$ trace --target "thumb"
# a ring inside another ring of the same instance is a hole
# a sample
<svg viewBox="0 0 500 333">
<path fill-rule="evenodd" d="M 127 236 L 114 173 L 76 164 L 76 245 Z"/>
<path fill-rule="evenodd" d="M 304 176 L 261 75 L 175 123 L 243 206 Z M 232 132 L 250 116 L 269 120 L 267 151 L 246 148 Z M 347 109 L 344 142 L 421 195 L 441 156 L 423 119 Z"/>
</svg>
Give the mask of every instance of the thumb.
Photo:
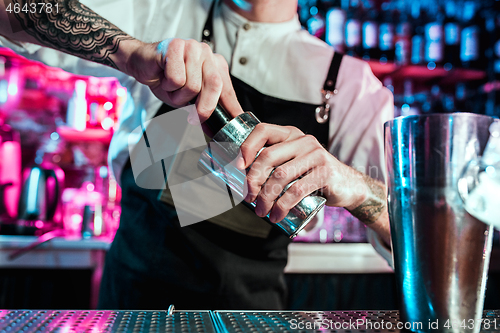
<svg viewBox="0 0 500 333">
<path fill-rule="evenodd" d="M 220 55 L 216 54 L 215 57 L 219 72 L 223 81 L 222 91 L 219 100 L 219 102 L 223 107 L 229 114 L 233 118 L 244 112 L 238 100 L 235 92 L 230 78 L 228 66 L 226 60 Z"/>
</svg>

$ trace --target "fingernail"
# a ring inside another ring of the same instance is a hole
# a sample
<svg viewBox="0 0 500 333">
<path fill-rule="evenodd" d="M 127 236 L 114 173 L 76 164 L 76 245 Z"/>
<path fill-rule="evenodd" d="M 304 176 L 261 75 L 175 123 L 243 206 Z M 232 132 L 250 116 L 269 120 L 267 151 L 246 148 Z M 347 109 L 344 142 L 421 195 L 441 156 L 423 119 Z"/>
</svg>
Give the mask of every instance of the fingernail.
<svg viewBox="0 0 500 333">
<path fill-rule="evenodd" d="M 236 160 L 236 167 L 239 169 L 243 170 L 245 167 L 245 161 L 243 157 L 242 156 L 238 156 Z"/>
<path fill-rule="evenodd" d="M 248 203 L 252 203 L 253 202 L 252 198 L 253 200 L 253 196 L 249 194 L 248 193 L 244 200 Z"/>
<path fill-rule="evenodd" d="M 272 212 L 269 217 L 269 219 L 272 223 L 276 223 L 277 221 L 277 215 L 273 212 Z"/>
<path fill-rule="evenodd" d="M 255 209 L 255 213 L 260 217 L 263 217 L 263 212 L 261 207 L 259 206 L 258 205 Z"/>
</svg>

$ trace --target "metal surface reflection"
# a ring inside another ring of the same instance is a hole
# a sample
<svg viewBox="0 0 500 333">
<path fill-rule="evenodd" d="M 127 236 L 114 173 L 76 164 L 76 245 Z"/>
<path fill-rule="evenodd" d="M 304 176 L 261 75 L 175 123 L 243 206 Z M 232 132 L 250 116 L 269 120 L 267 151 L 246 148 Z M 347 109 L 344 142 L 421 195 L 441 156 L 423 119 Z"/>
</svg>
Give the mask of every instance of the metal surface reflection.
<svg viewBox="0 0 500 333">
<path fill-rule="evenodd" d="M 240 149 L 241 145 L 260 121 L 249 111 L 238 116 L 225 125 L 220 131 L 215 134 L 207 149 L 202 154 L 199 165 L 205 170 L 213 174 L 224 182 L 230 189 L 235 201 L 241 201 L 247 195 L 246 174 L 245 170 L 238 170 L 234 163 L 240 153 Z M 310 195 L 301 200 L 296 206 L 292 208 L 285 218 L 281 221 L 277 223 L 272 223 L 282 230 L 286 234 L 292 238 L 296 236 L 324 206 L 326 199 L 320 196 Z M 256 206 L 255 202 L 250 204 L 243 202 L 253 210 Z M 285 187 L 285 191 L 294 183 L 292 182 Z M 267 216 L 265 220 L 271 223 Z"/>
<path fill-rule="evenodd" d="M 388 197 L 395 271 L 400 295 L 402 321 L 417 322 L 439 321 L 439 331 L 458 332 L 479 331 L 479 325 L 472 325 L 472 329 L 461 327 L 445 327 L 446 322 L 480 319 L 483 305 L 486 277 L 491 249 L 492 229 L 466 212 L 457 190 L 457 182 L 464 167 L 471 160 L 482 154 L 488 138 L 488 127 L 494 118 L 474 114 L 457 113 L 436 115 L 401 117 L 385 123 L 386 160 L 388 171 Z"/>
</svg>

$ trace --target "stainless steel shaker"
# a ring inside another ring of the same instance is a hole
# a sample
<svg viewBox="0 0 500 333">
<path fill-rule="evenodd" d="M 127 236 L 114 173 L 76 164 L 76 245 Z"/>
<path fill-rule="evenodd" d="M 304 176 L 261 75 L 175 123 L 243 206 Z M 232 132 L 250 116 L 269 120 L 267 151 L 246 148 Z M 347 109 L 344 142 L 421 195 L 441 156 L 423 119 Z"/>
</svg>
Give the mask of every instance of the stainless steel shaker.
<svg viewBox="0 0 500 333">
<path fill-rule="evenodd" d="M 212 135 L 212 139 L 202 154 L 199 161 L 199 166 L 207 172 L 210 172 L 225 183 L 230 188 L 232 195 L 239 196 L 238 201 L 242 201 L 246 205 L 253 211 L 256 205 L 255 202 L 250 204 L 243 200 L 247 193 L 245 180 L 246 176 L 245 170 L 240 170 L 233 164 L 240 153 L 240 148 L 242 144 L 260 121 L 250 112 L 243 113 L 231 120 L 224 109 L 218 106 L 210 118 L 204 124 L 204 131 Z M 267 215 L 265 220 L 279 228 L 287 235 L 291 238 L 295 237 L 325 205 L 326 199 L 320 196 L 314 195 L 309 195 L 301 200 L 297 205 L 290 210 L 286 217 L 282 221 L 275 223 L 270 222 Z M 285 188 L 284 192 L 291 186 L 292 182 Z"/>
<path fill-rule="evenodd" d="M 463 169 L 469 161 L 481 155 L 488 139 L 488 128 L 494 118 L 475 114 L 455 113 L 418 116 L 399 117 L 385 124 L 386 161 L 388 172 L 388 201 L 395 272 L 400 298 L 401 321 L 412 323 L 412 330 L 422 332 L 479 332 L 492 239 L 493 229 L 467 213 L 457 190 L 457 184 Z"/>
</svg>

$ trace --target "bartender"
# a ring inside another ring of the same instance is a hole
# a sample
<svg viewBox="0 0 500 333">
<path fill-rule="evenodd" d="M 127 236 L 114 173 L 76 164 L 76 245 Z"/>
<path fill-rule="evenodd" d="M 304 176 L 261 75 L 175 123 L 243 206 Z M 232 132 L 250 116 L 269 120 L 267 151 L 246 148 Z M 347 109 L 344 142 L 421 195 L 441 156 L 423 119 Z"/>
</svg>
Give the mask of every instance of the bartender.
<svg viewBox="0 0 500 333">
<path fill-rule="evenodd" d="M 79 74 L 117 77 L 130 92 L 134 102 L 124 110 L 110 147 L 111 165 L 121 184 L 123 193 L 120 226 L 107 256 L 100 297 L 100 307 L 114 309 L 165 309 L 171 303 L 182 309 L 282 309 L 285 305 L 286 289 L 283 272 L 287 259 L 288 238 L 259 218 L 270 213 L 271 221 L 280 221 L 295 204 L 312 191 L 320 188 L 327 200 L 327 205 L 345 207 L 378 234 L 378 244 L 389 244 L 389 228 L 383 179 L 383 123 L 393 116 L 393 97 L 375 77 L 365 62 L 337 53 L 329 46 L 301 29 L 297 16 L 297 0 L 258 0 L 108 1 L 44 0 L 59 11 L 30 13 L 5 11 L 9 5 L 42 2 L 38 0 L 6 0 L 0 4 L 0 32 L 3 44 L 30 58 Z M 140 188 L 135 182 L 128 157 L 127 138 L 132 130 L 154 116 L 185 104 L 197 96 L 196 107 L 201 121 L 207 119 L 218 101 L 234 116 L 245 110 L 254 112 L 262 122 L 245 142 L 242 150 L 245 166 L 249 166 L 262 146 L 271 145 L 257 158 L 248 175 L 249 201 L 257 200 L 256 215 L 241 205 L 209 220 L 186 227 L 180 227 L 170 193 Z M 309 173 L 296 183 L 279 199 L 278 194 L 285 185 L 299 176 L 294 170 L 305 170 Z M 264 184 L 271 170 L 279 166 L 278 171 Z M 46 46 L 72 55 L 67 55 L 39 46 Z"/>
</svg>

